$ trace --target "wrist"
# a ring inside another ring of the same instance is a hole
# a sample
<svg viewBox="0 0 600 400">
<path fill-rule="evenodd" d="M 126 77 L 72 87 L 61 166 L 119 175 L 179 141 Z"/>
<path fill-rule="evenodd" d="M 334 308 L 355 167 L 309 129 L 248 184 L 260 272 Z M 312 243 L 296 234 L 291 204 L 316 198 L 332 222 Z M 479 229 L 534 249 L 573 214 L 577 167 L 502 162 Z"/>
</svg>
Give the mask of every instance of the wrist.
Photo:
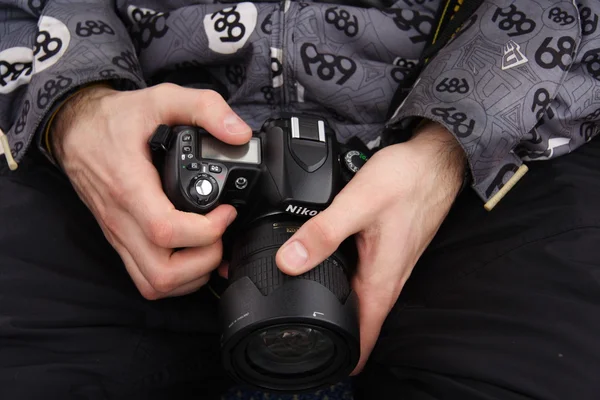
<svg viewBox="0 0 600 400">
<path fill-rule="evenodd" d="M 70 133 L 75 125 L 77 119 L 81 118 L 88 112 L 94 113 L 94 108 L 92 105 L 96 100 L 113 93 L 118 92 L 106 83 L 98 83 L 82 88 L 67 98 L 51 118 L 49 122 L 45 137 L 45 143 L 48 150 L 53 157 L 59 162 L 64 154 L 63 147 L 64 140 Z"/>
<path fill-rule="evenodd" d="M 453 199 L 459 194 L 466 181 L 466 177 L 468 161 L 466 154 L 462 147 L 455 137 L 442 125 L 436 122 L 428 121 L 421 125 L 407 144 L 413 147 L 413 151 L 421 157 L 423 163 L 429 167 L 430 175 L 435 182 L 441 188 Z"/>
</svg>

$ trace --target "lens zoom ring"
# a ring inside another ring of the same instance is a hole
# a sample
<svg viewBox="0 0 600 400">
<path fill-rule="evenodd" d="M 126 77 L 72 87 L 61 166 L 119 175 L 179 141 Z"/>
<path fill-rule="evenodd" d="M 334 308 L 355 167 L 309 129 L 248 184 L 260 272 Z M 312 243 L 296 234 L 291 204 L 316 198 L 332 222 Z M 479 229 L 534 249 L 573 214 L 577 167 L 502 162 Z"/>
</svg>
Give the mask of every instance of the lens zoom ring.
<svg viewBox="0 0 600 400">
<path fill-rule="evenodd" d="M 255 256 L 239 265 L 232 264 L 230 268 L 230 283 L 244 276 L 248 276 L 261 292 L 264 295 L 268 295 L 287 282 L 294 279 L 307 279 L 320 283 L 331 291 L 341 302 L 345 301 L 350 291 L 350 287 L 349 282 L 341 265 L 330 258 L 326 260 L 313 269 L 301 275 L 294 277 L 282 273 L 276 265 L 275 260 L 275 250 L 271 250 Z"/>
</svg>

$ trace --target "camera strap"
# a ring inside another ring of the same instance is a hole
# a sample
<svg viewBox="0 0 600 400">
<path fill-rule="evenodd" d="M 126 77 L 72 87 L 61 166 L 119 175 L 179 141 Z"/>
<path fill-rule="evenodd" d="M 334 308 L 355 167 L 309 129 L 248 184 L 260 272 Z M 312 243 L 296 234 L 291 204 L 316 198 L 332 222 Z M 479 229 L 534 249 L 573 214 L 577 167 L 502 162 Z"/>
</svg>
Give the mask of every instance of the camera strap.
<svg viewBox="0 0 600 400">
<path fill-rule="evenodd" d="M 434 32 L 430 36 L 423 52 L 416 67 L 399 86 L 394 95 L 388 110 L 387 120 L 389 120 L 393 115 L 402 102 L 412 89 L 420 74 L 428 64 L 460 30 L 468 21 L 483 2 L 483 0 L 445 0 L 438 11 L 437 24 Z M 390 142 L 388 144 L 408 139 L 411 135 L 413 130 L 420 121 L 415 121 L 414 123 L 399 130 L 398 127 L 387 127 L 384 132 L 381 142 Z"/>
</svg>

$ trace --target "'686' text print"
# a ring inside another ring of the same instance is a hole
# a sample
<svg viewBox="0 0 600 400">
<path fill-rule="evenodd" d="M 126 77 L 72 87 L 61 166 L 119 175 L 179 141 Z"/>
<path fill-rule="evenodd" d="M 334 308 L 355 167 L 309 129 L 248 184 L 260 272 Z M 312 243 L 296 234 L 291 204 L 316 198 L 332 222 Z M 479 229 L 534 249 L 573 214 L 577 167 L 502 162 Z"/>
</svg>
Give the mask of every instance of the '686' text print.
<svg viewBox="0 0 600 400">
<path fill-rule="evenodd" d="M 14 47 L 6 49 L 0 53 L 0 94 L 6 94 L 12 92 L 21 85 L 29 83 L 33 75 L 42 71 L 54 65 L 63 56 L 70 42 L 70 36 L 68 28 L 60 21 L 52 17 L 44 16 L 40 19 L 38 26 L 38 31 L 32 48 L 24 47 Z"/>
<path fill-rule="evenodd" d="M 206 15 L 204 19 L 204 28 L 208 39 L 209 47 L 212 51 L 222 54 L 233 54 L 243 47 L 254 30 L 256 26 L 258 14 L 256 6 L 253 3 L 238 3 L 234 6 L 225 8 L 211 14 Z"/>
</svg>

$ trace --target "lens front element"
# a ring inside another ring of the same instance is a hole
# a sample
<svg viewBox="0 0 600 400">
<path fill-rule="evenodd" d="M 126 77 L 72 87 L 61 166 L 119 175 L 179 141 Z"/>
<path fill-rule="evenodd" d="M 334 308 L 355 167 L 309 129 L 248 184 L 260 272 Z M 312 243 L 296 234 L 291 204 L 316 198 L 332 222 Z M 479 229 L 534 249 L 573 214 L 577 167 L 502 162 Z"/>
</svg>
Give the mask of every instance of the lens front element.
<svg viewBox="0 0 600 400">
<path fill-rule="evenodd" d="M 285 375 L 289 376 L 295 374 L 311 374 L 323 369 L 331 362 L 335 354 L 335 347 L 333 341 L 325 334 L 315 328 L 306 326 L 288 325 L 290 326 L 272 327 L 255 334 L 249 342 L 246 353 L 249 364 L 262 371 L 266 374 Z"/>
</svg>

